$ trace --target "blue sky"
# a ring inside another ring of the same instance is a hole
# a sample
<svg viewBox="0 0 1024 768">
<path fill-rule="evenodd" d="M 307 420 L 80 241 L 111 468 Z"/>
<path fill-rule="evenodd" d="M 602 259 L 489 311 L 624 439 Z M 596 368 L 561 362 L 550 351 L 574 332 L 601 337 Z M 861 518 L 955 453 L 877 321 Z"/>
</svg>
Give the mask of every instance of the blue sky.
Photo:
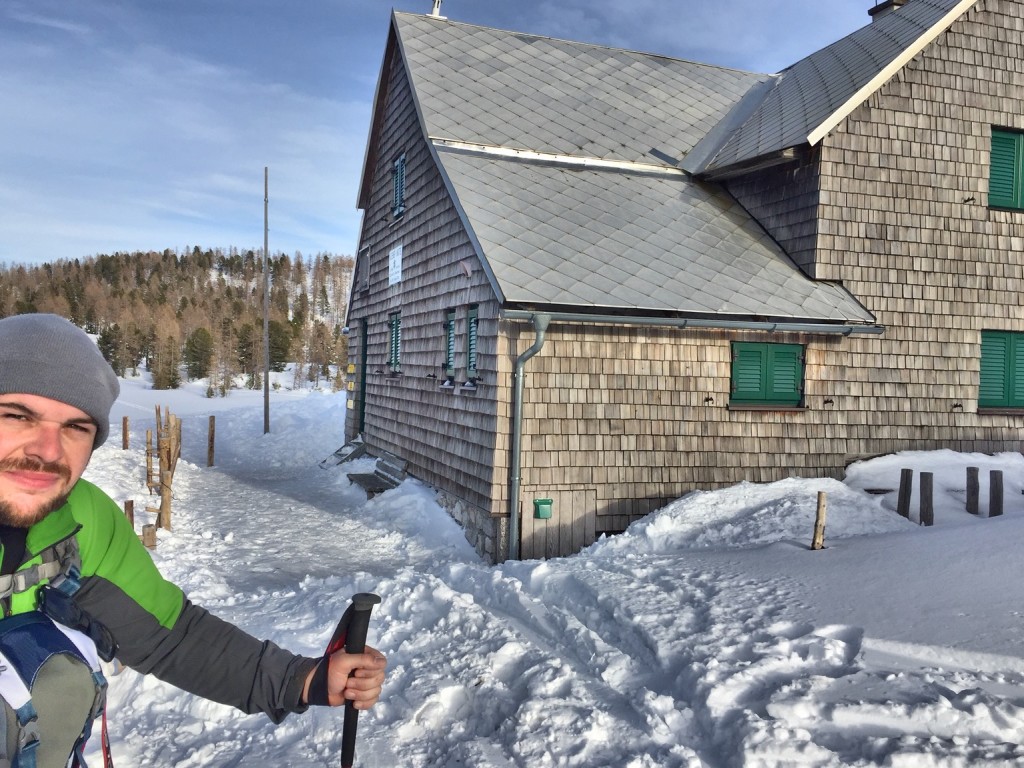
<svg viewBox="0 0 1024 768">
<path fill-rule="evenodd" d="M 0 16 L 0 264 L 33 263 L 127 250 L 200 247 L 263 248 L 263 167 L 270 167 L 270 251 L 355 254 L 361 213 L 355 208 L 370 116 L 391 10 L 430 13 L 433 0 L 88 0 L 2 0 Z M 757 71 L 776 71 L 869 22 L 868 0 L 446 0 L 440 12 L 452 20 L 634 49 Z"/>
</svg>

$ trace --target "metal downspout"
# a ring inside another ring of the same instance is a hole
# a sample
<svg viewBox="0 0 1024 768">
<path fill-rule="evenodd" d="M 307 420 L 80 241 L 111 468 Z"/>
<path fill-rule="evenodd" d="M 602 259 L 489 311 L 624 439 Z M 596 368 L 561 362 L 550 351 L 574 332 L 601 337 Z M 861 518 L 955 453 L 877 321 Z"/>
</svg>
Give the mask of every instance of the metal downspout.
<svg viewBox="0 0 1024 768">
<path fill-rule="evenodd" d="M 524 382 L 523 377 L 525 363 L 542 349 L 545 341 L 545 334 L 551 319 L 549 314 L 533 314 L 532 319 L 536 335 L 533 345 L 516 359 L 514 378 L 513 421 L 509 484 L 509 533 L 508 560 L 519 560 L 519 502 L 521 478 L 521 456 Z"/>
</svg>

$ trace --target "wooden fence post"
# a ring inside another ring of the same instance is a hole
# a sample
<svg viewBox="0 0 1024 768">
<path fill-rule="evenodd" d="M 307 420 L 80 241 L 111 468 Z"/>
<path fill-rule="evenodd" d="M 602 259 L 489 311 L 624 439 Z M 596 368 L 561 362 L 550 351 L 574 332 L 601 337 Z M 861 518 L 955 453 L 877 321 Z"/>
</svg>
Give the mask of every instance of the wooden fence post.
<svg viewBox="0 0 1024 768">
<path fill-rule="evenodd" d="M 990 470 L 990 481 L 989 518 L 1003 515 L 1003 474 L 1001 470 Z"/>
<path fill-rule="evenodd" d="M 141 537 L 143 545 L 150 549 L 155 548 L 157 544 L 156 533 L 156 526 L 153 524 L 144 524 Z"/>
<path fill-rule="evenodd" d="M 813 550 L 821 550 L 824 546 L 824 534 L 826 514 L 826 493 L 819 491 L 817 495 L 817 507 L 815 524 L 811 548 Z"/>
<path fill-rule="evenodd" d="M 902 516 L 909 519 L 910 501 L 912 489 L 913 470 L 909 469 L 901 469 L 900 483 L 898 495 L 897 512 Z"/>
<path fill-rule="evenodd" d="M 980 494 L 979 471 L 979 467 L 967 467 L 966 472 L 967 482 L 966 495 L 966 509 L 968 513 L 975 515 L 979 515 L 979 498 Z"/>
<path fill-rule="evenodd" d="M 921 472 L 920 477 L 920 503 L 919 524 L 926 526 L 932 526 L 934 522 L 933 491 L 933 473 L 929 472 Z"/>
<path fill-rule="evenodd" d="M 134 529 L 134 500 L 126 500 L 124 503 L 124 510 L 125 514 Z"/>
<path fill-rule="evenodd" d="M 122 419 L 122 450 L 128 450 L 129 446 L 129 417 L 125 415 Z"/>
<path fill-rule="evenodd" d="M 209 415 L 208 442 L 208 449 L 207 466 L 210 467 L 214 466 L 215 436 L 215 415 Z"/>
<path fill-rule="evenodd" d="M 153 434 L 152 430 L 147 429 L 146 434 L 146 466 L 147 476 L 146 480 L 148 489 L 151 495 L 155 492 L 158 486 L 154 469 L 154 464 L 153 460 L 155 453 L 153 442 Z"/>
</svg>

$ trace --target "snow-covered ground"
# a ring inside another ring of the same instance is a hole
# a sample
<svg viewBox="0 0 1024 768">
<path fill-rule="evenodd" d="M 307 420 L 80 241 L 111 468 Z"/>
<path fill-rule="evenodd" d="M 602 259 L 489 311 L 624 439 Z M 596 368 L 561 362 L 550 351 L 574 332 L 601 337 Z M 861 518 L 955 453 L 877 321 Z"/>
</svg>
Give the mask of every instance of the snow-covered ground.
<svg viewBox="0 0 1024 768">
<path fill-rule="evenodd" d="M 206 399 L 196 384 L 175 392 L 154 392 L 140 379 L 126 381 L 111 419 L 131 418 L 132 447 L 123 452 L 117 424 L 85 474 L 120 502 L 134 498 L 138 526 L 153 519 L 144 508 L 157 502 L 145 490 L 143 437 L 158 403 L 183 418 L 183 457 L 174 480 L 173 532 L 161 531 L 154 559 L 197 602 L 250 631 L 299 652 L 318 656 L 353 592 L 374 591 L 384 598 L 372 620 L 369 641 L 389 656 L 389 678 L 380 704 L 361 718 L 356 764 L 365 768 L 464 766 L 475 768 L 633 768 L 874 765 L 907 766 L 1010 766 L 1024 762 L 1024 457 L 910 452 L 853 465 L 846 481 L 803 479 L 693 493 L 574 557 L 488 566 L 479 561 L 459 529 L 435 504 L 430 489 L 412 480 L 369 501 L 344 473 L 370 470 L 368 458 L 323 471 L 317 463 L 343 443 L 344 394 L 272 391 L 270 435 L 263 435 L 262 392 L 233 391 L 227 398 Z M 321 708 L 278 725 L 197 699 L 127 669 L 112 679 L 110 725 L 117 766 L 337 766 L 342 712 Z M 893 513 L 901 467 L 935 472 L 936 526 L 926 529 Z M 1006 515 L 988 520 L 965 513 L 965 466 L 981 468 L 982 512 L 987 508 L 989 469 L 1004 471 Z M 826 549 L 809 548 L 819 490 L 827 494 Z M 206 468 L 208 413 L 216 419 L 216 467 Z"/>
</svg>

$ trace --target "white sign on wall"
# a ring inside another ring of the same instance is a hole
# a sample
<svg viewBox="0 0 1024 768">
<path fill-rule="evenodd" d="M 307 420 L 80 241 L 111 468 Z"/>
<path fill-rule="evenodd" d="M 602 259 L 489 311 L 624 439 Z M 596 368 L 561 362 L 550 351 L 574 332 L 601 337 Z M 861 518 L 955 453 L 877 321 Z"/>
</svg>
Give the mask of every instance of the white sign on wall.
<svg viewBox="0 0 1024 768">
<path fill-rule="evenodd" d="M 402 246 L 400 243 L 389 252 L 389 287 L 401 282 L 402 277 Z"/>
</svg>

